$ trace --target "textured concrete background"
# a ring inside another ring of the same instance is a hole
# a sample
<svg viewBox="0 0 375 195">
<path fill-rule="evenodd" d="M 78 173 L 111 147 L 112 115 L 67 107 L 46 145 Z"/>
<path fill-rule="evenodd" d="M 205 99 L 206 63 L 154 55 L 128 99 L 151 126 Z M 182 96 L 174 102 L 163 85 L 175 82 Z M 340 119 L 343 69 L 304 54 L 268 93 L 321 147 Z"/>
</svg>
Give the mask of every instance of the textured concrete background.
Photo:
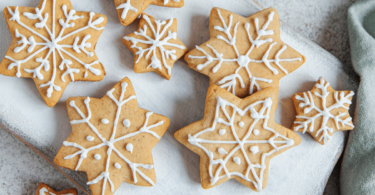
<svg viewBox="0 0 375 195">
<path fill-rule="evenodd" d="M 353 72 L 351 64 L 347 26 L 347 9 L 355 0 L 312 0 L 308 1 L 292 0 L 255 0 L 265 7 L 273 7 L 278 9 L 281 19 L 291 27 L 311 40 L 315 42 L 334 55 L 343 63 L 348 74 L 358 79 L 360 78 Z M 4 130 L 0 129 L 0 195 L 10 194 L 14 195 L 21 194 L 34 194 L 37 187 L 40 182 L 44 182 L 50 185 L 57 190 L 73 187 L 75 186 L 70 182 L 59 172 L 39 156 L 17 139 L 13 137 Z M 339 180 L 340 161 L 329 180 L 324 194 L 335 195 L 339 195 L 339 188 L 338 184 Z"/>
</svg>

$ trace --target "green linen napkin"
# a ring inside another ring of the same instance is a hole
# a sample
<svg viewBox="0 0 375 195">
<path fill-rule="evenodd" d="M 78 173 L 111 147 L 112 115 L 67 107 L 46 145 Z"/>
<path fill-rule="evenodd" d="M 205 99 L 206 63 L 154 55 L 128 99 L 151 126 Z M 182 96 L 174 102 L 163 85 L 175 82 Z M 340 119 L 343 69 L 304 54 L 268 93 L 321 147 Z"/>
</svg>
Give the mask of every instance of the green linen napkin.
<svg viewBox="0 0 375 195">
<path fill-rule="evenodd" d="M 355 129 L 351 131 L 342 164 L 340 179 L 340 189 L 342 195 L 354 195 L 375 194 L 375 104 L 375 17 L 375 0 L 365 0 L 355 2 L 349 9 L 348 17 L 349 33 L 352 61 L 355 71 L 360 75 L 361 79 L 357 94 L 357 105 L 354 119 Z"/>
</svg>

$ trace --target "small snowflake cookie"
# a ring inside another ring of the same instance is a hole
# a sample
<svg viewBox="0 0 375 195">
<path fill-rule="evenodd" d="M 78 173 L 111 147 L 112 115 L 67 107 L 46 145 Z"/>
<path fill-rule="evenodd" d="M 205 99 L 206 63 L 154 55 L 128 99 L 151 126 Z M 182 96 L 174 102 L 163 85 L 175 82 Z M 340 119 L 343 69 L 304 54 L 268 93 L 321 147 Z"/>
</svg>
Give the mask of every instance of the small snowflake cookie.
<svg viewBox="0 0 375 195">
<path fill-rule="evenodd" d="M 65 190 L 60 191 L 58 192 L 54 190 L 50 187 L 47 185 L 43 183 L 40 183 L 37 189 L 36 194 L 37 195 L 78 195 L 77 190 L 78 189 L 73 188 Z"/>
<path fill-rule="evenodd" d="M 115 4 L 121 24 L 125 26 L 129 25 L 130 24 L 151 4 L 168 7 L 183 7 L 184 5 L 184 0 L 114 0 Z"/>
<path fill-rule="evenodd" d="M 255 191 L 260 191 L 266 187 L 269 169 L 270 160 L 275 156 L 299 144 L 301 139 L 296 133 L 274 122 L 274 116 L 277 106 L 278 95 L 277 88 L 268 88 L 258 92 L 244 99 L 241 99 L 216 85 L 211 85 L 208 90 L 206 101 L 205 114 L 203 119 L 183 128 L 175 133 L 175 138 L 184 145 L 194 152 L 200 155 L 201 186 L 205 189 L 211 188 L 233 178 Z"/>
<path fill-rule="evenodd" d="M 8 51 L 0 64 L 0 73 L 7 76 L 12 76 L 28 78 L 33 78 L 37 88 L 44 101 L 49 107 L 53 107 L 58 101 L 69 82 L 76 81 L 99 81 L 104 78 L 105 72 L 94 51 L 96 43 L 106 24 L 107 20 L 104 15 L 91 12 L 79 12 L 74 10 L 69 0 L 42 0 L 37 8 L 12 6 L 4 8 L 4 15 L 13 39 Z"/>
<path fill-rule="evenodd" d="M 279 18 L 276 10 L 272 8 L 266 9 L 255 14 L 247 18 L 242 17 L 229 11 L 218 8 L 214 8 L 211 12 L 209 25 L 211 39 L 205 43 L 185 55 L 185 59 L 190 67 L 210 77 L 210 82 L 227 90 L 240 97 L 245 97 L 255 92 L 268 87 L 278 87 L 279 79 L 299 68 L 305 61 L 305 57 L 281 41 L 280 36 L 280 27 Z"/>
<path fill-rule="evenodd" d="M 323 145 L 330 139 L 335 131 L 353 130 L 354 126 L 348 111 L 351 104 L 354 93 L 353 91 L 335 91 L 325 79 L 321 77 L 311 91 L 301 93 L 293 95 L 293 102 L 297 115 L 292 128 L 293 130 L 305 133 L 307 131 L 313 136 L 316 141 Z"/>
<path fill-rule="evenodd" d="M 137 73 L 143 73 L 153 71 L 157 73 L 164 78 L 168 80 L 170 79 L 172 72 L 173 64 L 186 53 L 189 51 L 184 44 L 177 38 L 177 19 L 173 18 L 165 21 L 158 20 L 146 14 L 142 14 L 140 23 L 139 24 L 139 31 L 126 36 L 123 39 L 124 44 L 135 54 L 134 63 L 134 71 Z"/>
<path fill-rule="evenodd" d="M 72 127 L 72 133 L 63 144 L 55 158 L 54 162 L 58 165 L 71 170 L 86 172 L 88 178 L 91 191 L 93 195 L 104 195 L 113 194 L 120 185 L 122 181 L 141 186 L 152 186 L 156 184 L 156 179 L 151 151 L 154 146 L 160 139 L 169 127 L 170 122 L 168 118 L 140 108 L 138 106 L 135 93 L 129 78 L 124 78 L 101 99 L 78 97 L 68 99 L 67 104 L 68 113 Z"/>
</svg>

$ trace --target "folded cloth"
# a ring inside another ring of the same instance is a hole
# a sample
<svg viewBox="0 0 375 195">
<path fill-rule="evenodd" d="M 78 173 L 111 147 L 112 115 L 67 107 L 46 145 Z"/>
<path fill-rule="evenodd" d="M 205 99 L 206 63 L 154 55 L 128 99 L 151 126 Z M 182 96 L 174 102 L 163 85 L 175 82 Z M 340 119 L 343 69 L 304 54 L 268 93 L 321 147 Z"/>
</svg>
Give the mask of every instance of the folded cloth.
<svg viewBox="0 0 375 195">
<path fill-rule="evenodd" d="M 355 129 L 350 132 L 348 143 L 345 151 L 341 169 L 340 182 L 340 190 L 342 195 L 371 194 L 375 194 L 375 104 L 375 0 L 364 0 L 355 2 L 349 9 L 348 19 L 351 53 L 352 61 L 355 71 L 360 75 L 361 79 L 357 94 L 357 102 L 355 115 L 354 119 Z"/>
</svg>

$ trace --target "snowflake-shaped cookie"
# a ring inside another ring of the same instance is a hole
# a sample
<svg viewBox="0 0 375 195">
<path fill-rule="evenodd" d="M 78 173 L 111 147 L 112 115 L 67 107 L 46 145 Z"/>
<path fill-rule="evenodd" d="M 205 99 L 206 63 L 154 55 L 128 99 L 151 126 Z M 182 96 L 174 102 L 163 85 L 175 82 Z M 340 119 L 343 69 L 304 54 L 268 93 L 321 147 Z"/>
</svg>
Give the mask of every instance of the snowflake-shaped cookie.
<svg viewBox="0 0 375 195">
<path fill-rule="evenodd" d="M 36 194 L 37 195 L 77 195 L 77 189 L 73 188 L 65 190 L 59 191 L 58 192 L 54 190 L 50 187 L 47 185 L 43 183 L 40 183 L 37 189 Z"/>
<path fill-rule="evenodd" d="M 8 7 L 4 9 L 5 18 L 13 38 L 13 40 L 3 60 L 0 65 L 0 73 L 9 76 L 13 76 L 29 78 L 33 79 L 42 97 L 48 106 L 52 107 L 57 103 L 69 82 L 74 81 L 98 81 L 102 80 L 105 74 L 104 69 L 94 52 L 96 43 L 106 23 L 106 17 L 101 14 L 96 14 L 93 12 L 76 12 L 73 8 L 69 0 L 42 0 L 37 8 L 23 7 Z"/>
<path fill-rule="evenodd" d="M 333 133 L 336 131 L 352 130 L 354 127 L 353 123 L 348 111 L 351 104 L 354 93 L 353 91 L 335 91 L 324 78 L 321 77 L 311 91 L 301 93 L 293 95 L 293 100 L 297 115 L 292 128 L 293 130 L 305 133 L 307 131 L 313 136 L 316 141 L 323 145 L 331 138 Z"/>
<path fill-rule="evenodd" d="M 185 58 L 190 67 L 210 77 L 212 83 L 226 89 L 239 97 L 244 97 L 255 92 L 268 87 L 278 87 L 279 80 L 284 76 L 292 72 L 302 65 L 305 61 L 304 57 L 293 49 L 285 44 L 280 39 L 280 25 L 278 16 L 276 10 L 272 8 L 266 9 L 246 18 L 222 9 L 215 8 L 211 11 L 210 20 L 210 40 L 188 53 Z"/>
<path fill-rule="evenodd" d="M 68 99 L 67 104 L 68 112 L 71 123 L 73 129 L 71 134 L 61 148 L 55 158 L 55 163 L 60 166 L 69 169 L 86 172 L 88 178 L 91 191 L 93 195 L 103 194 L 101 195 L 113 194 L 120 185 L 122 181 L 133 184 L 143 186 L 154 186 L 156 181 L 151 150 L 160 139 L 166 131 L 170 123 L 169 119 L 163 116 L 145 110 L 138 107 L 134 90 L 129 79 L 126 78 L 121 81 L 101 99 L 78 97 Z"/>
<path fill-rule="evenodd" d="M 184 0 L 114 0 L 115 4 L 121 24 L 125 26 L 129 25 L 130 24 L 151 4 L 168 7 L 183 7 L 184 5 Z"/>
<path fill-rule="evenodd" d="M 206 189 L 213 187 L 233 178 L 250 188 L 256 191 L 260 191 L 266 187 L 269 169 L 269 165 L 271 158 L 299 144 L 301 139 L 296 133 L 274 122 L 274 114 L 276 110 L 278 97 L 276 88 L 269 88 L 256 93 L 244 99 L 241 99 L 221 88 L 215 85 L 211 85 L 208 91 L 206 102 L 205 113 L 204 119 L 187 126 L 175 133 L 175 138 L 194 152 L 200 155 L 200 166 L 202 187 Z"/>
<path fill-rule="evenodd" d="M 124 44 L 135 54 L 134 67 L 134 71 L 137 73 L 142 73 L 154 71 L 169 81 L 172 73 L 173 64 L 187 52 L 189 51 L 184 44 L 177 38 L 177 19 L 173 18 L 165 21 L 161 21 L 142 13 L 142 18 L 139 24 L 139 31 L 126 36 L 123 39 Z"/>
</svg>

